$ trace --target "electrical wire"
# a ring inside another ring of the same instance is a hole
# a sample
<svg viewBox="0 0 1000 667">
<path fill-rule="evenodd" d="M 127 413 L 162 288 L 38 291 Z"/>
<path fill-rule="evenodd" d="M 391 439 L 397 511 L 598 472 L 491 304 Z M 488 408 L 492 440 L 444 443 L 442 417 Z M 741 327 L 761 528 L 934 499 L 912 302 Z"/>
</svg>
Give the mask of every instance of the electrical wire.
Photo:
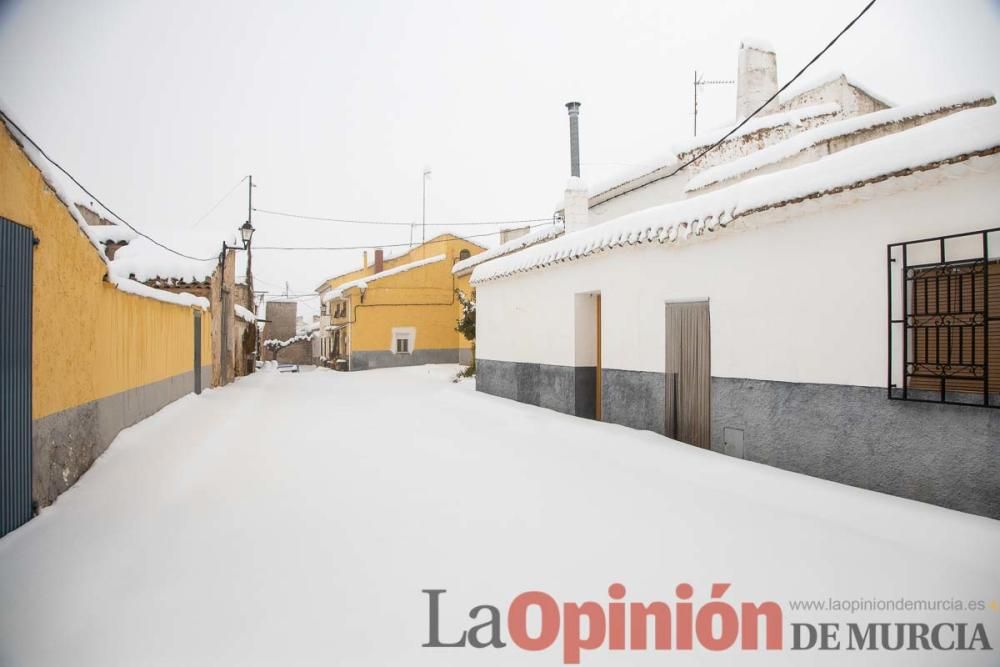
<svg viewBox="0 0 1000 667">
<path fill-rule="evenodd" d="M 0 109 L 0 117 L 20 134 L 49 162 L 58 169 L 92 199 L 133 232 L 165 250 L 181 257 L 197 261 L 214 261 L 216 257 L 201 258 L 192 256 L 173 249 L 136 228 L 115 212 L 84 186 L 71 174 L 50 156 L 21 128 L 5 113 Z"/>
<path fill-rule="evenodd" d="M 733 128 L 720 139 L 700 153 L 682 164 L 668 174 L 659 177 L 647 183 L 648 184 L 672 177 L 719 146 L 759 113 L 793 83 L 812 65 L 823 55 L 875 4 L 876 0 L 870 0 L 866 6 L 820 51 L 787 82 L 745 119 Z"/>
<path fill-rule="evenodd" d="M 396 243 L 394 244 L 370 244 L 350 246 L 253 246 L 253 251 L 270 250 L 288 251 L 299 250 L 314 250 L 329 251 L 352 250 L 364 250 L 372 248 L 384 248 L 413 247 L 415 244 L 405 243 Z M 500 233 L 500 231 L 493 231 L 495 232 L 465 235 L 459 238 L 467 239 L 487 237 Z M 437 240 L 431 240 L 415 245 L 429 245 L 437 243 L 446 243 L 451 241 L 447 239 Z M 528 227 L 534 227 L 543 226 L 535 224 Z M 551 222 L 551 219 L 546 219 L 547 222 Z"/>
<path fill-rule="evenodd" d="M 195 227 L 199 224 L 212 213 L 244 182 L 250 177 L 248 176 L 244 176 L 219 200 L 203 215 L 190 227 Z"/>
<path fill-rule="evenodd" d="M 416 221 L 412 222 L 396 221 L 348 219 L 328 217 L 301 215 L 287 212 L 253 208 L 255 212 L 284 217 L 316 221 L 352 224 L 395 226 L 415 226 L 419 225 L 434 226 L 467 226 L 513 224 L 526 224 L 551 221 L 552 217 L 530 219 L 512 220 L 478 221 L 454 222 L 430 222 L 424 223 Z"/>
</svg>

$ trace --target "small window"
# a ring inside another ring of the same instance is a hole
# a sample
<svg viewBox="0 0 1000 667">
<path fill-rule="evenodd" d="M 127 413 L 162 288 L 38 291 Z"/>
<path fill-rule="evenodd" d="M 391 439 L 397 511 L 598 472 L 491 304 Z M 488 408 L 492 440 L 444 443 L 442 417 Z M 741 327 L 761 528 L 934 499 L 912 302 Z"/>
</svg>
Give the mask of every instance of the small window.
<svg viewBox="0 0 1000 667">
<path fill-rule="evenodd" d="M 394 354 L 411 354 L 415 347 L 416 328 L 412 327 L 393 327 L 392 334 L 390 351 Z"/>
<path fill-rule="evenodd" d="M 462 249 L 459 254 L 459 261 L 465 260 L 469 258 L 471 256 L 471 252 L 467 249 Z"/>
<path fill-rule="evenodd" d="M 400 337 L 396 339 L 396 353 L 409 353 L 409 339 L 405 337 Z"/>
</svg>

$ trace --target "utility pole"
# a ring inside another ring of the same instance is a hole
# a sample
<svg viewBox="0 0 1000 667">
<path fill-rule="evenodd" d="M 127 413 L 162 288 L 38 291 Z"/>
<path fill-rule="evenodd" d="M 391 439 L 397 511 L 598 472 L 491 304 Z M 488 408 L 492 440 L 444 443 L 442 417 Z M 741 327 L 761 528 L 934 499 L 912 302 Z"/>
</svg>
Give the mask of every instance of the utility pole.
<svg viewBox="0 0 1000 667">
<path fill-rule="evenodd" d="M 252 312 L 254 312 L 254 304 L 252 274 L 252 262 L 251 239 L 248 238 L 246 243 L 247 257 L 246 277 L 247 285 L 247 302 L 246 307 Z M 248 214 L 247 221 L 252 228 L 252 213 L 253 209 L 252 198 L 253 186 L 252 174 L 247 178 L 249 179 L 248 196 Z"/>
<path fill-rule="evenodd" d="M 693 114 L 694 118 L 693 123 L 694 124 L 693 131 L 694 136 L 697 136 L 698 93 L 699 86 L 712 85 L 730 85 L 736 83 L 732 80 L 708 80 L 700 79 L 697 70 L 694 71 L 693 90 L 693 95 L 694 103 Z"/>
</svg>

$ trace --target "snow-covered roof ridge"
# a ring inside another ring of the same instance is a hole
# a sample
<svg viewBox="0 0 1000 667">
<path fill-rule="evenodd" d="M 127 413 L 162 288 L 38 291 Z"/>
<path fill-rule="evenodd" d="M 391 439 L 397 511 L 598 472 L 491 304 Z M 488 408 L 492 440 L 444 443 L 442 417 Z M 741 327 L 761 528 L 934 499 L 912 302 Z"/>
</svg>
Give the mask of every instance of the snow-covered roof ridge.
<svg viewBox="0 0 1000 667">
<path fill-rule="evenodd" d="M 790 138 L 740 158 L 707 169 L 692 177 L 685 188 L 689 192 L 742 175 L 793 156 L 820 143 L 866 130 L 870 130 L 941 112 L 957 111 L 974 107 L 995 104 L 995 98 L 990 91 L 973 91 L 965 93 L 950 95 L 905 106 L 894 107 L 833 122 L 810 129 Z"/>
<path fill-rule="evenodd" d="M 111 243 L 127 243 L 139 238 L 139 235 L 131 229 L 123 225 L 113 224 L 108 225 L 88 225 L 84 230 L 93 242 L 101 245 Z"/>
<path fill-rule="evenodd" d="M 302 334 L 298 334 L 286 340 L 274 339 L 267 339 L 261 344 L 265 347 L 272 349 L 281 349 L 300 341 L 308 341 L 313 339 L 316 335 L 315 331 L 314 333 Z"/>
<path fill-rule="evenodd" d="M 530 246 L 552 239 L 562 234 L 564 230 L 562 224 L 553 224 L 543 226 L 520 237 L 512 239 L 500 245 L 455 263 L 451 271 L 456 274 L 469 270 L 484 262 L 519 251 Z"/>
<path fill-rule="evenodd" d="M 779 102 L 786 102 L 802 94 L 821 87 L 842 78 L 848 84 L 890 107 L 895 105 L 889 99 L 882 95 L 874 92 L 866 85 L 846 75 L 842 70 L 831 70 L 821 75 L 797 82 L 787 88 L 779 97 Z"/>
<path fill-rule="evenodd" d="M 629 245 L 656 242 L 662 243 L 678 241 L 726 227 L 736 219 L 766 210 L 857 188 L 889 178 L 906 176 L 979 156 L 996 155 L 1000 150 L 1000 109 L 993 106 L 964 110 L 942 119 L 854 146 L 816 161 L 785 170 L 757 176 L 705 194 L 635 212 L 479 265 L 473 270 L 472 283 L 479 283 Z"/>
<path fill-rule="evenodd" d="M 342 296 L 345 291 L 355 287 L 362 289 L 366 289 L 369 283 L 375 281 L 428 265 L 442 261 L 446 258 L 446 254 L 440 254 L 435 256 L 401 265 L 378 273 L 355 280 L 346 282 L 339 285 L 324 294 L 322 298 L 323 303 L 325 303 Z"/>
<path fill-rule="evenodd" d="M 186 292 L 176 293 L 151 287 L 140 282 L 124 277 L 109 276 L 107 280 L 120 291 L 173 304 L 209 310 L 211 304 L 207 298 L 196 296 Z"/>
</svg>

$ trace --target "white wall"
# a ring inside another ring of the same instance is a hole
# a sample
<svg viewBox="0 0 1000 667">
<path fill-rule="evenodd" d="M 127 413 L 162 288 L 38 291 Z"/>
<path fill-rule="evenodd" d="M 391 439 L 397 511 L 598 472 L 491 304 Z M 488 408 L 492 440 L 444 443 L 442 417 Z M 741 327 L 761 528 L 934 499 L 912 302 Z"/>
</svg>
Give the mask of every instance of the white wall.
<svg viewBox="0 0 1000 667">
<path fill-rule="evenodd" d="M 714 376 L 870 386 L 886 386 L 886 244 L 1000 226 L 1000 157 L 975 160 L 978 172 L 961 165 L 939 169 L 920 176 L 894 179 L 850 193 L 753 216 L 738 228 L 725 229 L 700 239 L 669 245 L 652 244 L 620 249 L 505 279 L 477 284 L 478 354 L 483 359 L 574 365 L 576 294 L 599 291 L 602 295 L 603 366 L 609 368 L 662 372 L 664 365 L 664 303 L 673 300 L 709 298 L 712 336 L 712 372 Z M 902 184 L 914 188 L 920 182 L 920 190 L 899 191 Z M 994 254 L 1000 253 L 1000 235 L 996 235 Z"/>
</svg>

